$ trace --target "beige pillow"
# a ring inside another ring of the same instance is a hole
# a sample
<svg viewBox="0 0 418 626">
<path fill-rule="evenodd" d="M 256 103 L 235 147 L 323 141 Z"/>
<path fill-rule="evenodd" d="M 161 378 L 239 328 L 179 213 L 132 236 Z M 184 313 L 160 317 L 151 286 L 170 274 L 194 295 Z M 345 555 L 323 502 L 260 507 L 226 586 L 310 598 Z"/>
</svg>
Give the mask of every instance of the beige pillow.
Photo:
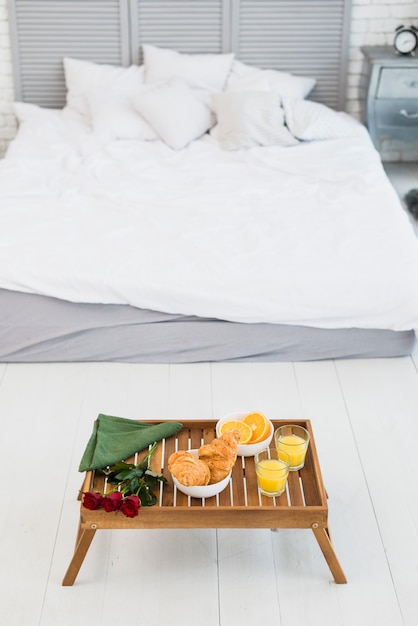
<svg viewBox="0 0 418 626">
<path fill-rule="evenodd" d="M 284 115 L 280 105 L 280 99 L 277 93 L 262 91 L 238 91 L 212 95 L 212 105 L 216 116 L 217 124 L 211 132 L 212 136 L 219 141 L 222 147 L 227 150 L 232 150 L 250 148 L 256 146 L 270 146 L 274 145 L 289 146 L 297 145 L 298 141 L 293 137 L 284 124 Z"/>
</svg>

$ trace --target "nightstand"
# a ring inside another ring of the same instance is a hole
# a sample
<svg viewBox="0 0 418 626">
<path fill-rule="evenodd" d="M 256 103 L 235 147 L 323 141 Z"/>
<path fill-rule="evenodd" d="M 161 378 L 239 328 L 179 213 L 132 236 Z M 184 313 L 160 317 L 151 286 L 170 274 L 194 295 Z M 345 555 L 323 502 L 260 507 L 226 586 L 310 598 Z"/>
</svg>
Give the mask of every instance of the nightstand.
<svg viewBox="0 0 418 626">
<path fill-rule="evenodd" d="M 389 46 L 381 47 L 365 47 L 361 48 L 365 61 L 366 92 L 363 101 L 363 121 L 368 127 L 372 140 L 376 144 L 380 136 L 386 136 L 403 141 L 411 141 L 418 140 L 418 56 L 405 56 L 397 54 L 394 49 Z"/>
</svg>

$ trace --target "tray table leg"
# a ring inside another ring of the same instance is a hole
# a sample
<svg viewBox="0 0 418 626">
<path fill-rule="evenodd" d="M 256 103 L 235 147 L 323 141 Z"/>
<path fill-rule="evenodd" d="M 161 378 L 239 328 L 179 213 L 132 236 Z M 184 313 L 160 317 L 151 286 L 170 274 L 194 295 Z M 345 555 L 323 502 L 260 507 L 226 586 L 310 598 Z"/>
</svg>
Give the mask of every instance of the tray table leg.
<svg viewBox="0 0 418 626">
<path fill-rule="evenodd" d="M 72 586 L 77 576 L 97 529 L 83 529 L 79 526 L 77 537 L 77 541 L 73 557 L 62 582 L 62 586 Z"/>
<path fill-rule="evenodd" d="M 319 527 L 317 524 L 313 524 L 312 529 L 333 576 L 336 583 L 341 584 L 347 583 L 347 580 L 340 564 L 334 550 L 333 544 L 332 544 L 328 528 Z"/>
</svg>

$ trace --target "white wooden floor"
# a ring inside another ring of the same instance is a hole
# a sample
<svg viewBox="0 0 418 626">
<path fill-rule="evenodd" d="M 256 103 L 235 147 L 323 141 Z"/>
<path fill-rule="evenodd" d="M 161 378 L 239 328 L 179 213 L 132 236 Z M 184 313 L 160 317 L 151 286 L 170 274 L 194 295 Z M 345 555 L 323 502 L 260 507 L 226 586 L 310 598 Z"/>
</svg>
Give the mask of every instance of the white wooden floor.
<svg viewBox="0 0 418 626">
<path fill-rule="evenodd" d="M 94 364 L 0 364 L 0 458 L 3 476 L 0 504 L 0 624 L 6 626 L 113 626 L 121 624 L 156 626 L 251 626 L 271 623 L 280 626 L 415 626 L 418 622 L 418 354 L 403 358 L 303 363 L 163 365 Z M 139 419 L 176 419 L 217 418 L 230 411 L 255 408 L 277 419 L 307 418 L 312 421 L 329 499 L 330 525 L 336 551 L 349 581 L 347 585 L 336 585 L 310 530 L 266 530 L 98 531 L 74 587 L 61 587 L 61 581 L 72 554 L 79 509 L 76 495 L 82 479 L 77 467 L 98 412 Z"/>
</svg>

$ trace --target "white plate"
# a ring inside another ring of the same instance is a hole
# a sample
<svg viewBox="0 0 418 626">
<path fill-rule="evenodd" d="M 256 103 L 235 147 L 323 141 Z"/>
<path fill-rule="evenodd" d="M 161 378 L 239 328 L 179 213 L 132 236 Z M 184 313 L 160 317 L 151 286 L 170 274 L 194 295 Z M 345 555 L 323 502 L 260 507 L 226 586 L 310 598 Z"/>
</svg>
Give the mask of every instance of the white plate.
<svg viewBox="0 0 418 626">
<path fill-rule="evenodd" d="M 189 496 L 197 498 L 207 498 L 212 497 L 224 490 L 228 486 L 232 472 L 229 472 L 228 476 L 224 479 L 216 483 L 204 486 L 186 486 L 181 484 L 172 473 L 173 482 L 177 488 L 183 493 Z M 186 451 L 192 454 L 198 459 L 198 450 L 196 449 Z"/>
</svg>

